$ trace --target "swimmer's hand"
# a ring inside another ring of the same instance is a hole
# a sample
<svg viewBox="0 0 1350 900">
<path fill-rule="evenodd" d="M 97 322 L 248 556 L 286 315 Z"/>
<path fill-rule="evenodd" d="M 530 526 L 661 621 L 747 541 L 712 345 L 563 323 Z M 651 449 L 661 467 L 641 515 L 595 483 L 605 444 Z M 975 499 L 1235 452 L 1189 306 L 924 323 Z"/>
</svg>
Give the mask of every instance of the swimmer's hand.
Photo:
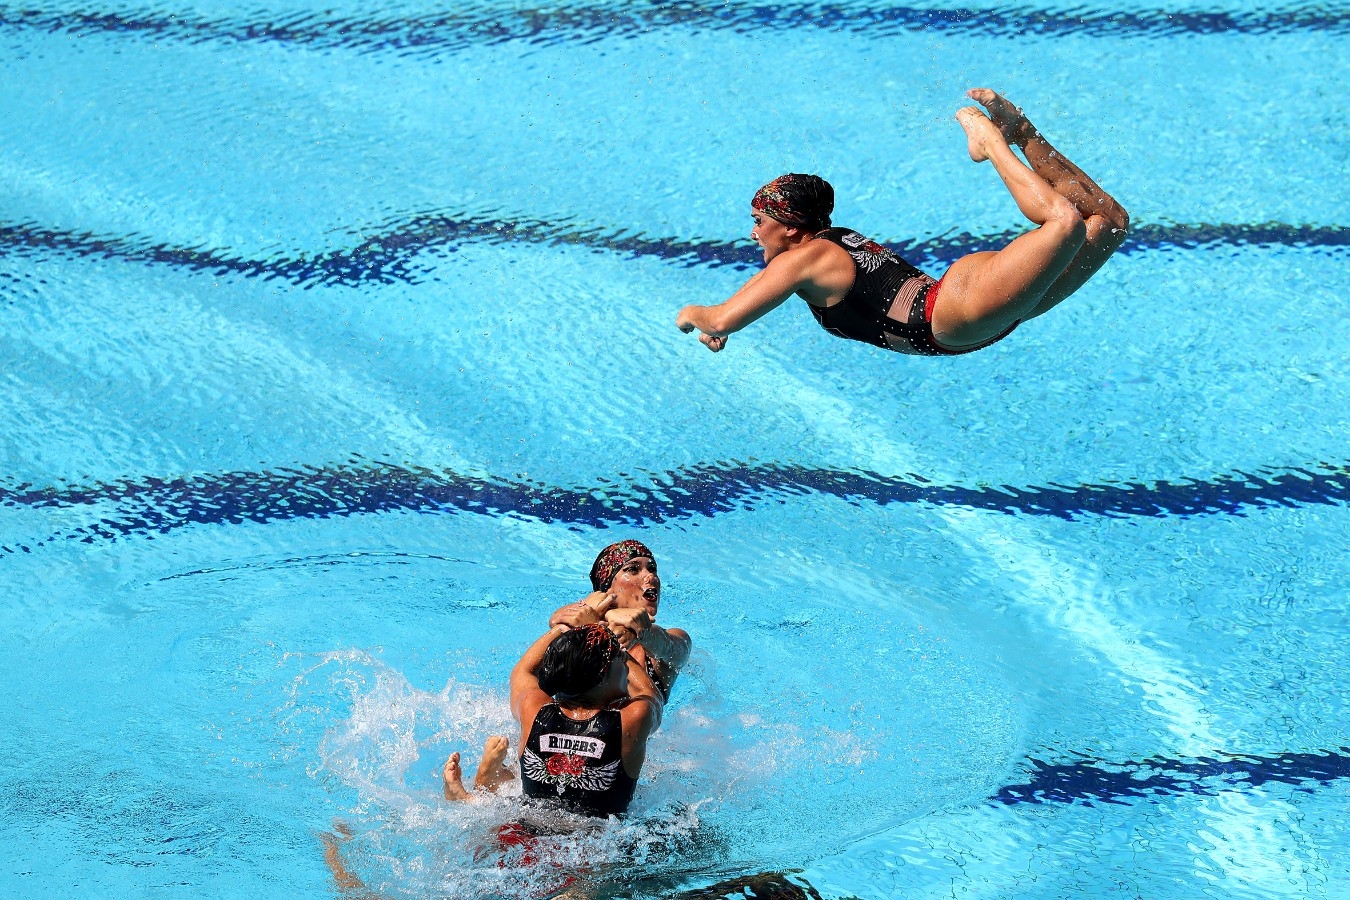
<svg viewBox="0 0 1350 900">
<path fill-rule="evenodd" d="M 552 615 L 549 621 L 550 626 L 564 625 L 570 628 L 577 628 L 604 622 L 606 614 L 616 607 L 618 601 L 615 595 L 597 591 L 574 603 L 561 608 Z"/>
<path fill-rule="evenodd" d="M 676 325 L 683 333 L 691 333 L 696 330 L 700 330 L 696 322 L 696 312 L 705 308 L 695 305 L 691 305 L 683 308 L 677 316 Z M 720 352 L 726 345 L 727 337 L 702 333 L 698 339 L 713 352 Z"/>
<path fill-rule="evenodd" d="M 605 615 L 606 624 L 619 640 L 626 651 L 641 642 L 642 635 L 652 626 L 651 617 L 645 609 L 611 609 Z"/>
</svg>

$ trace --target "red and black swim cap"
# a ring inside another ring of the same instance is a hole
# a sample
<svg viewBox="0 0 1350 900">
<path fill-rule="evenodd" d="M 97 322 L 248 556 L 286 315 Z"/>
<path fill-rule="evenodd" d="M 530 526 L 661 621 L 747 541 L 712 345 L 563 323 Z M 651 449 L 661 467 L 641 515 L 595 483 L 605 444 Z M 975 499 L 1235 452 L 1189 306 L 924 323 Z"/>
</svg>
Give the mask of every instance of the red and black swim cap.
<svg viewBox="0 0 1350 900">
<path fill-rule="evenodd" d="M 750 203 L 753 208 L 788 226 L 802 227 L 815 231 L 830 227 L 834 203 L 834 190 L 828 182 L 816 175 L 790 173 L 780 176 L 759 189 Z"/>
<path fill-rule="evenodd" d="M 590 579 L 594 591 L 604 591 L 609 589 L 617 572 L 632 559 L 639 557 L 646 557 L 654 560 L 654 554 L 643 544 L 636 540 L 628 539 L 609 545 L 598 554 L 590 571 Z"/>
</svg>

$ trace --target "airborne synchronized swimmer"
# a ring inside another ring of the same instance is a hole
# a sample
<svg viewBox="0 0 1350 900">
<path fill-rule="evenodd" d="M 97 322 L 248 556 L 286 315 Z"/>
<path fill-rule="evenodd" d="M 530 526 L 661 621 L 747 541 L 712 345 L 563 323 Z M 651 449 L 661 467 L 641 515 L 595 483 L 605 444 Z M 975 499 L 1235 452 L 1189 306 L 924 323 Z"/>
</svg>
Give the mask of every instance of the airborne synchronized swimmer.
<svg viewBox="0 0 1350 900">
<path fill-rule="evenodd" d="M 1076 291 L 1100 268 L 1125 239 L 1130 217 L 1120 204 L 1052 146 L 1014 105 L 992 90 L 981 88 L 967 92 L 989 112 L 970 105 L 955 114 L 967 136 L 971 160 L 990 161 L 1022 213 L 1036 226 L 1000 250 L 971 253 L 955 261 L 936 281 L 877 243 L 846 228 L 830 227 L 835 195 L 829 183 L 814 175 L 786 174 L 762 187 L 751 200 L 752 238 L 762 247 L 765 266 L 725 302 L 713 306 L 689 305 L 680 310 L 675 323 L 684 332 L 700 331 L 700 340 L 714 352 L 722 350 L 729 337 L 796 295 L 806 300 L 814 317 L 829 333 L 907 354 L 958 355 L 981 349 L 1005 337 L 1021 323 L 1044 314 Z M 1013 152 L 1012 146 L 1021 147 L 1030 167 Z"/>
</svg>

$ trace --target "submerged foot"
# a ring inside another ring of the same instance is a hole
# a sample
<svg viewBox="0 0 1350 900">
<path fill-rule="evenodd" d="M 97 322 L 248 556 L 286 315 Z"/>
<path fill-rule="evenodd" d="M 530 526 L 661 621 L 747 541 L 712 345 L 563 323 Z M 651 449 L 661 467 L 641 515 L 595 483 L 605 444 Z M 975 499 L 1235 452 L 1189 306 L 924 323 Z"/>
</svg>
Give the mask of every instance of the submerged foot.
<svg viewBox="0 0 1350 900">
<path fill-rule="evenodd" d="M 467 801 L 470 797 L 469 793 L 463 787 L 459 752 L 453 752 L 447 760 L 443 769 L 443 782 L 444 796 L 447 801 L 458 802 Z"/>
<path fill-rule="evenodd" d="M 495 792 L 501 785 L 515 778 L 514 773 L 504 765 L 509 744 L 505 737 L 491 736 L 486 741 L 483 754 L 474 781 L 475 789 Z"/>
<path fill-rule="evenodd" d="M 1001 95 L 988 88 L 976 88 L 967 92 L 967 96 L 984 106 L 993 122 L 998 128 L 1008 143 L 1023 146 L 1038 135 L 1036 128 L 1030 123 L 1021 110 Z"/>
<path fill-rule="evenodd" d="M 995 125 L 977 107 L 971 106 L 958 110 L 955 116 L 967 134 L 969 155 L 974 162 L 982 162 L 990 158 L 990 150 L 991 142 L 1003 143 L 1003 137 Z"/>
</svg>

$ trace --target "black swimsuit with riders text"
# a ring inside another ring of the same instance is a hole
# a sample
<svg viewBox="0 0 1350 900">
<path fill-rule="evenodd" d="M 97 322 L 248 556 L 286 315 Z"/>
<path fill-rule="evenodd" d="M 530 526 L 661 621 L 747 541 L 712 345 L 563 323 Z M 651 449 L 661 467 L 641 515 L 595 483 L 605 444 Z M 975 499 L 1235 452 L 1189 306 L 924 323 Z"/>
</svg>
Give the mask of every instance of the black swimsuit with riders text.
<svg viewBox="0 0 1350 900">
<path fill-rule="evenodd" d="M 588 720 L 579 721 L 568 718 L 557 704 L 547 704 L 536 715 L 520 757 L 523 793 L 525 797 L 559 806 L 576 813 L 600 817 L 622 814 L 630 804 L 637 782 L 624 771 L 622 757 L 622 723 L 619 711 L 604 709 Z"/>
</svg>

